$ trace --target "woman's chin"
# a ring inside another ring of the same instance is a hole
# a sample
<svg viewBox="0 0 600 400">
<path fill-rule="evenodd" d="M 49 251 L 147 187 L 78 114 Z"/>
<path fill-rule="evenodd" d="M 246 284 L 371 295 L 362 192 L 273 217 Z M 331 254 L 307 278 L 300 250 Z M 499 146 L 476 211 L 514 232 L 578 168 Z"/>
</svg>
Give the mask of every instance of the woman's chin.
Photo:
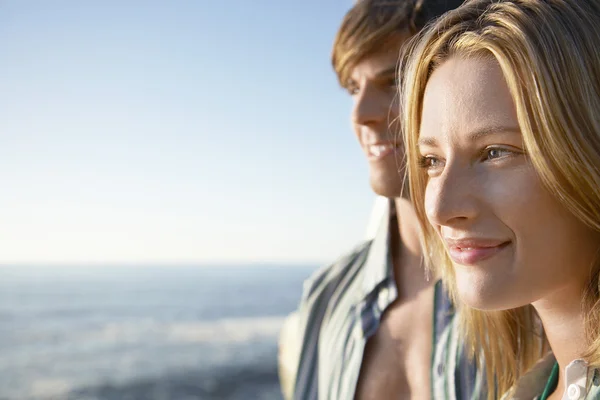
<svg viewBox="0 0 600 400">
<path fill-rule="evenodd" d="M 514 293 L 514 285 L 506 283 L 504 279 L 486 274 L 481 274 L 471 273 L 463 274 L 457 273 L 456 280 L 458 295 L 462 303 L 471 308 L 483 311 L 498 311 L 518 307 L 522 305 L 517 302 Z"/>
</svg>

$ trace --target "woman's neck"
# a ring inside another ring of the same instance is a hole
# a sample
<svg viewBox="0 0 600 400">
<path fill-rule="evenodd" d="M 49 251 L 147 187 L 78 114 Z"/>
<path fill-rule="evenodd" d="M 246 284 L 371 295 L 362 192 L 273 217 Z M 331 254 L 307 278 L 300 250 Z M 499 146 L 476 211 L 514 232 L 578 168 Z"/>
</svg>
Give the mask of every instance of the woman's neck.
<svg viewBox="0 0 600 400">
<path fill-rule="evenodd" d="M 566 366 L 576 359 L 580 359 L 587 346 L 586 343 L 584 323 L 584 313 L 582 309 L 582 288 L 565 287 L 555 292 L 551 295 L 534 303 L 533 304 L 542 322 L 547 340 L 558 363 L 560 370 L 557 388 L 551 398 L 556 398 L 560 399 L 564 390 L 564 379 Z"/>
</svg>

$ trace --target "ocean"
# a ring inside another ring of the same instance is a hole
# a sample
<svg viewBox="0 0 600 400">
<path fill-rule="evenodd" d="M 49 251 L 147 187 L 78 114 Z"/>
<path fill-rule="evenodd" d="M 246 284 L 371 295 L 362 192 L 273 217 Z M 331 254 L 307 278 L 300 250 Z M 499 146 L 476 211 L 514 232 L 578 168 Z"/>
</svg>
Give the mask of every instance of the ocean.
<svg viewBox="0 0 600 400">
<path fill-rule="evenodd" d="M 303 283 L 316 266 L 130 267 L 0 267 L 0 399 L 5 400 L 249 400 L 281 400 L 277 377 L 277 337 L 284 317 L 297 306 Z"/>
</svg>

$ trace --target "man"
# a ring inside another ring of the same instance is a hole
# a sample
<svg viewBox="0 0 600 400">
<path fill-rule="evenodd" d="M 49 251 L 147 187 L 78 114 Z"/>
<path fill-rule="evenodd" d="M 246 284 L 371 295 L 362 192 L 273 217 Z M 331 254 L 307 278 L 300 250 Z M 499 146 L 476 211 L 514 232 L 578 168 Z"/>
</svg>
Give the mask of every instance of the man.
<svg viewBox="0 0 600 400">
<path fill-rule="evenodd" d="M 475 384 L 474 371 L 464 354 L 454 354 L 448 365 L 455 365 L 450 373 L 445 370 L 446 349 L 433 355 L 432 342 L 442 334 L 438 330 L 447 326 L 452 309 L 444 293 L 423 270 L 418 223 L 404 187 L 403 147 L 399 135 L 396 72 L 401 46 L 429 21 L 460 4 L 461 0 L 360 0 L 346 15 L 335 39 L 332 62 L 340 84 L 353 98 L 352 123 L 356 136 L 368 162 L 371 187 L 375 193 L 388 199 L 378 230 L 372 240 L 367 240 L 333 264 L 317 272 L 305 283 L 304 292 L 298 311 L 285 325 L 280 341 L 280 375 L 285 396 L 296 400 L 315 399 L 339 400 L 362 399 L 430 399 L 433 393 L 445 393 L 448 385 L 452 394 L 444 398 L 469 398 Z M 439 363 L 432 371 L 440 370 L 445 379 L 435 376 L 437 388 L 431 380 L 432 359 Z M 461 368 L 465 371 L 455 375 L 453 370 Z"/>
</svg>

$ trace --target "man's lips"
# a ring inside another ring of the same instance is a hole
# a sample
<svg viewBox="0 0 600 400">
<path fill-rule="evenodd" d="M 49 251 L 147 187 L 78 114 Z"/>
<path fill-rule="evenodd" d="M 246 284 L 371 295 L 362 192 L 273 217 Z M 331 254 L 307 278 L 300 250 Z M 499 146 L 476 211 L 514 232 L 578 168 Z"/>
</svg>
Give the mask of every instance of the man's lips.
<svg viewBox="0 0 600 400">
<path fill-rule="evenodd" d="M 494 239 L 474 238 L 455 239 L 445 238 L 445 241 L 449 250 L 450 257 L 457 263 L 463 265 L 475 265 L 480 262 L 490 258 L 502 251 L 511 243 L 510 241 Z"/>
<path fill-rule="evenodd" d="M 368 158 L 372 160 L 378 160 L 383 158 L 390 154 L 394 153 L 399 147 L 399 145 L 394 143 L 379 143 L 375 144 L 365 145 L 367 152 Z"/>
</svg>

